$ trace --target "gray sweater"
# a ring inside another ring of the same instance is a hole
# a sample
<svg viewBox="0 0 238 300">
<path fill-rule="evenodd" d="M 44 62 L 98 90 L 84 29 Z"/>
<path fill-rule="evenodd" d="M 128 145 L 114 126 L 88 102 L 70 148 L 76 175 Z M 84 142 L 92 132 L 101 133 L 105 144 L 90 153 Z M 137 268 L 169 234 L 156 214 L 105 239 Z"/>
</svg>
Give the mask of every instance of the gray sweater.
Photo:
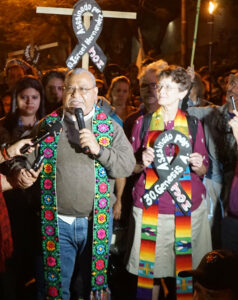
<svg viewBox="0 0 238 300">
<path fill-rule="evenodd" d="M 63 130 L 59 137 L 56 170 L 56 189 L 58 209 L 59 214 L 77 217 L 84 217 L 89 216 L 92 211 L 95 192 L 95 188 L 94 159 L 86 154 L 83 153 L 79 144 L 79 135 L 77 122 L 71 120 L 65 116 L 63 122 Z M 113 140 L 111 146 L 105 149 L 98 160 L 106 169 L 110 180 L 110 208 L 115 203 L 114 186 L 115 177 L 126 177 L 132 174 L 135 164 L 135 160 L 132 148 L 130 143 L 126 137 L 121 126 L 112 120 L 114 131 Z M 92 130 L 92 118 L 85 122 L 86 128 Z M 35 160 L 36 154 L 31 153 L 28 157 L 30 164 Z"/>
</svg>

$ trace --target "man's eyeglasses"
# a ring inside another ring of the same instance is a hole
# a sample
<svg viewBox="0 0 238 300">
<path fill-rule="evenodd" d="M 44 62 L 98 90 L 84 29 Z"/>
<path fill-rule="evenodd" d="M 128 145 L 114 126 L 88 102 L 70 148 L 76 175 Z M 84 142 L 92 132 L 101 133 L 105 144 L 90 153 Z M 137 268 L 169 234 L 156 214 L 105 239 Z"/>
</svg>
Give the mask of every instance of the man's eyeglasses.
<svg viewBox="0 0 238 300">
<path fill-rule="evenodd" d="M 141 89 L 149 89 L 147 88 L 152 89 L 156 89 L 157 87 L 157 83 L 153 82 L 151 83 L 142 83 L 140 86 Z"/>
<path fill-rule="evenodd" d="M 91 90 L 96 87 L 93 86 L 92 88 L 78 87 L 74 87 L 68 86 L 70 87 L 66 87 L 64 88 L 66 93 L 68 94 L 72 94 L 76 92 L 74 91 L 78 91 L 80 94 L 85 95 Z"/>
</svg>

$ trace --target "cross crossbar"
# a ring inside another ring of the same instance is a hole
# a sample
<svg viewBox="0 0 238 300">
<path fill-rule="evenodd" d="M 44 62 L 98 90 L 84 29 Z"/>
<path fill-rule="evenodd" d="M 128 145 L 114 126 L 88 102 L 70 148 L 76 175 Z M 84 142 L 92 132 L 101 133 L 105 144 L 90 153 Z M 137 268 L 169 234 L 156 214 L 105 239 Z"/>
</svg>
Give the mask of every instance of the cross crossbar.
<svg viewBox="0 0 238 300">
<path fill-rule="evenodd" d="M 49 14 L 68 15 L 72 15 L 73 13 L 73 9 L 69 8 L 48 7 L 37 7 L 36 9 L 36 13 Z M 130 19 L 136 19 L 136 13 L 132 12 L 113 11 L 104 11 L 103 9 L 102 14 L 103 12 L 103 17 L 111 18 Z M 92 15 L 89 13 L 85 13 L 85 15 Z"/>
<path fill-rule="evenodd" d="M 37 48 L 40 50 L 49 49 L 49 48 L 56 47 L 58 46 L 58 42 L 53 42 L 55 43 L 52 43 L 41 45 Z M 24 51 L 26 50 L 19 50 L 11 52 L 8 53 L 8 57 L 10 57 L 24 54 Z"/>
</svg>

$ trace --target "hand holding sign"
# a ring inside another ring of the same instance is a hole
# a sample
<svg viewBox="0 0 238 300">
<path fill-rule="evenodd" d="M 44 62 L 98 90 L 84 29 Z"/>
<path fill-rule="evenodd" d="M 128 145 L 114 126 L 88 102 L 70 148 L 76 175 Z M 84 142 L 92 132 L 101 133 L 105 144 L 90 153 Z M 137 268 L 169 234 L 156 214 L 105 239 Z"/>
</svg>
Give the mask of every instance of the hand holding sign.
<svg viewBox="0 0 238 300">
<path fill-rule="evenodd" d="M 155 156 L 154 153 L 154 149 L 150 147 L 149 147 L 144 151 L 143 151 L 142 155 L 142 159 L 144 167 L 148 167 L 154 160 Z"/>
<path fill-rule="evenodd" d="M 66 62 L 68 68 L 72 69 L 76 66 L 83 55 L 88 52 L 90 57 L 99 70 L 102 72 L 106 64 L 107 59 L 102 50 L 96 43 L 96 41 L 101 33 L 103 22 L 103 15 L 101 10 L 97 3 L 93 0 L 80 0 L 75 4 L 72 19 L 72 23 L 75 34 L 78 40 L 78 43 L 68 58 Z M 87 31 L 82 21 L 82 16 L 86 13 L 92 13 L 92 18 L 90 26 Z"/>
</svg>

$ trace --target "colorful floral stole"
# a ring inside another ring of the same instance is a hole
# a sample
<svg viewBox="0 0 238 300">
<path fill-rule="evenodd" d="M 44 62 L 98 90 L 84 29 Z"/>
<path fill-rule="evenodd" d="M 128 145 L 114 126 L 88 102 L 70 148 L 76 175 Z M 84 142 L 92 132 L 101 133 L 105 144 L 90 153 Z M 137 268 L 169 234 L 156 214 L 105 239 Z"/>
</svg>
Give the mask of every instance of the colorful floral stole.
<svg viewBox="0 0 238 300">
<path fill-rule="evenodd" d="M 44 268 L 46 291 L 46 299 L 62 299 L 61 280 L 60 255 L 57 209 L 56 186 L 56 169 L 57 147 L 59 136 L 46 138 L 41 144 L 40 152 L 44 155 L 44 166 L 41 175 L 41 215 L 42 225 L 41 229 L 42 235 L 42 244 L 44 260 Z M 92 290 L 96 293 L 107 289 L 107 272 L 109 248 L 108 241 L 109 204 L 110 200 L 110 185 L 106 170 L 96 159 L 95 161 L 95 172 L 96 176 L 93 225 L 92 266 Z M 113 125 L 111 119 L 97 106 L 92 123 L 92 129 L 99 144 L 105 147 L 110 147 L 113 137 Z M 46 124 L 56 120 L 62 121 L 62 111 L 56 110 L 44 119 L 42 123 L 42 128 Z"/>
</svg>

